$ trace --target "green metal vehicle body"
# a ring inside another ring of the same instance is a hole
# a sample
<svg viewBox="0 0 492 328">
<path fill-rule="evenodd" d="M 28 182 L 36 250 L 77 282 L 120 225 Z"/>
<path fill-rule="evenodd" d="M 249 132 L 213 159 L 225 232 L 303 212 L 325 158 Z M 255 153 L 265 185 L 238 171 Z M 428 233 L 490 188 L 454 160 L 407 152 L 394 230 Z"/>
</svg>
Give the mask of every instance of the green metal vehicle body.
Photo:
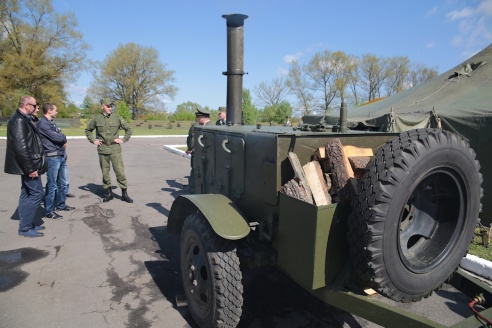
<svg viewBox="0 0 492 328">
<path fill-rule="evenodd" d="M 173 204 L 168 223 L 168 230 L 179 235 L 183 223 L 187 216 L 197 211 L 203 213 L 215 232 L 222 238 L 240 241 L 258 251 L 256 255 L 269 257 L 256 259 L 255 263 L 272 263 L 299 284 L 323 301 L 384 326 L 392 326 L 397 322 L 399 327 L 411 326 L 426 327 L 445 327 L 438 323 L 372 299 L 363 293 L 361 287 L 352 285 L 354 278 L 348 254 L 347 223 L 350 206 L 346 204 L 333 204 L 325 206 L 317 206 L 291 197 L 280 192 L 280 187 L 294 175 L 288 157 L 289 152 L 296 153 L 302 165 L 310 161 L 314 152 L 331 138 L 339 138 L 343 144 L 372 149 L 375 154 L 382 145 L 399 134 L 366 132 L 353 133 L 325 132 L 307 132 L 284 127 L 233 126 L 227 127 L 203 126 L 195 129 L 195 161 L 196 165 L 195 184 L 198 194 L 179 196 Z M 480 293 L 492 296 L 492 288 L 469 275 L 464 270 L 459 270 L 454 280 L 460 289 L 469 289 L 470 284 L 480 284 Z M 480 327 L 476 319 L 472 318 L 454 327 Z"/>
<path fill-rule="evenodd" d="M 281 192 L 281 187 L 296 175 L 288 158 L 290 152 L 295 153 L 302 165 L 308 163 L 317 149 L 336 137 L 342 144 L 372 149 L 375 154 L 387 143 L 398 137 L 399 133 L 347 130 L 342 126 L 327 125 L 320 129 L 302 129 L 295 127 L 265 126 L 246 126 L 239 124 L 242 115 L 231 108 L 240 108 L 242 81 L 235 87 L 240 89 L 234 93 L 228 80 L 228 96 L 227 117 L 231 119 L 228 126 L 195 126 L 194 175 L 189 178 L 194 180 L 195 194 L 181 195 L 174 201 L 168 219 L 168 231 L 183 236 L 185 221 L 198 212 L 207 221 L 216 236 L 221 240 L 232 241 L 240 254 L 240 249 L 250 249 L 254 255 L 245 259 L 251 265 L 273 264 L 304 288 L 325 302 L 381 325 L 389 327 L 445 327 L 441 324 L 366 296 L 363 285 L 354 272 L 348 250 L 350 245 L 347 237 L 349 216 L 352 210 L 350 203 L 341 202 L 323 206 L 314 205 L 289 196 Z M 464 292 L 468 292 L 471 298 L 481 294 L 486 298 L 486 307 L 492 294 L 492 288 L 458 268 L 451 281 L 455 287 Z M 231 79 L 242 78 L 242 58 L 228 63 L 228 74 Z M 233 35 L 228 34 L 228 52 L 237 48 L 242 51 L 242 33 L 237 41 Z M 471 316 L 452 327 L 479 327 L 483 324 Z M 236 28 L 242 29 L 242 23 L 246 16 L 239 17 L 239 22 L 229 22 L 231 15 L 223 18 L 228 19 L 228 33 L 237 33 Z M 208 242 L 198 240 L 197 234 L 191 234 L 190 255 Z M 492 317 L 492 309 L 486 309 L 481 314 Z M 195 276 L 194 265 L 190 265 L 189 277 Z M 206 320 L 202 325 L 210 326 Z M 343 124 L 343 113 L 340 120 Z"/>
</svg>

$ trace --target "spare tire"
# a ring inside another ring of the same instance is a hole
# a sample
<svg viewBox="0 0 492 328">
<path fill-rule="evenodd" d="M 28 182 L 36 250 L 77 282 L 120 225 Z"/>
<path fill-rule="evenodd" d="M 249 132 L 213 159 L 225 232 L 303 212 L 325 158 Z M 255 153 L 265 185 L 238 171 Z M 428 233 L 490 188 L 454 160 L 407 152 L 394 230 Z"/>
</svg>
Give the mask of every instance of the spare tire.
<svg viewBox="0 0 492 328">
<path fill-rule="evenodd" d="M 358 195 L 352 199 L 352 213 L 349 219 L 348 239 L 350 244 L 350 252 L 354 267 L 360 278 L 380 293 L 396 301 L 407 302 L 418 301 L 440 288 L 458 266 L 463 256 L 467 253 L 481 209 L 482 177 L 475 153 L 463 138 L 455 134 L 437 129 L 420 129 L 405 132 L 391 140 L 378 151 L 368 166 L 365 175 L 358 181 Z"/>
</svg>

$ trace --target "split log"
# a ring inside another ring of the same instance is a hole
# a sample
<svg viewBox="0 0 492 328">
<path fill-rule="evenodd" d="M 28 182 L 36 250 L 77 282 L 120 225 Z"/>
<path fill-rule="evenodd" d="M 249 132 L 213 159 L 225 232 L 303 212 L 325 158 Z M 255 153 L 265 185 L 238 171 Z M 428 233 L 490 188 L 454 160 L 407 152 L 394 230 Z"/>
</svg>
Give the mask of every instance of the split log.
<svg viewBox="0 0 492 328">
<path fill-rule="evenodd" d="M 366 171 L 366 168 L 371 159 L 370 157 L 364 156 L 358 156 L 356 157 L 349 157 L 349 161 L 354 172 L 354 176 L 357 180 L 358 179 L 364 175 Z"/>
<path fill-rule="evenodd" d="M 281 192 L 294 198 L 304 201 L 308 203 L 313 204 L 312 197 L 307 192 L 305 187 L 302 183 L 298 178 L 294 178 L 286 183 L 281 187 Z"/>
<path fill-rule="evenodd" d="M 309 203 L 313 203 L 312 193 L 308 183 L 303 169 L 298 158 L 297 154 L 296 154 L 292 152 L 288 152 L 288 157 L 294 171 L 295 178 L 297 178 L 300 182 L 304 188 L 310 199 Z"/>
<path fill-rule="evenodd" d="M 371 157 L 374 155 L 373 152 L 372 148 L 364 148 L 348 145 L 344 146 L 343 145 L 344 152 L 347 157 L 352 157 L 367 156 Z"/>
<path fill-rule="evenodd" d="M 320 164 L 316 161 L 312 161 L 304 165 L 303 168 L 304 171 L 316 205 L 320 206 L 327 205 L 331 204 L 331 197 L 328 193 L 328 189 L 325 180 Z"/>
<path fill-rule="evenodd" d="M 348 159 L 345 155 L 341 142 L 338 138 L 334 138 L 327 142 L 326 147 L 326 153 L 330 160 L 333 183 L 338 191 L 343 188 L 347 182 L 349 178 L 354 176 L 353 171 Z"/>
</svg>

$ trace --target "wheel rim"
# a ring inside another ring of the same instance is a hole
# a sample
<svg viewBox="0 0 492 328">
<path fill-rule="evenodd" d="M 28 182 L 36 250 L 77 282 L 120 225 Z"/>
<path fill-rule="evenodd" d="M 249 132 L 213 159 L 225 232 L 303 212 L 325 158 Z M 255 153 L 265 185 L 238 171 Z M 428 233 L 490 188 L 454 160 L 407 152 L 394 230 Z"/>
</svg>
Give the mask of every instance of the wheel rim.
<svg viewBox="0 0 492 328">
<path fill-rule="evenodd" d="M 183 281 L 189 293 L 190 299 L 196 304 L 199 311 L 204 315 L 209 313 L 211 304 L 211 291 L 212 289 L 210 276 L 207 261 L 207 255 L 199 242 L 196 238 L 190 238 L 186 248 L 185 269 L 183 274 L 184 276 Z"/>
<path fill-rule="evenodd" d="M 429 172 L 417 181 L 400 215 L 398 234 L 399 253 L 403 263 L 407 269 L 415 273 L 426 273 L 434 269 L 444 261 L 459 240 L 464 223 L 465 225 L 467 203 L 464 194 L 464 185 L 461 175 L 451 168 L 439 168 Z"/>
</svg>

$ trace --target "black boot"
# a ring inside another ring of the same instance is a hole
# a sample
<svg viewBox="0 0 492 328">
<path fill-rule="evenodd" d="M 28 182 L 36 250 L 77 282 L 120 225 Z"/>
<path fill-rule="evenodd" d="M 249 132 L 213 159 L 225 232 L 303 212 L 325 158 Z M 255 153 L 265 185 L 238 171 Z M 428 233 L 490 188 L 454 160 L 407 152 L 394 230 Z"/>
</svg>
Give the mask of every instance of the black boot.
<svg viewBox="0 0 492 328">
<path fill-rule="evenodd" d="M 123 189 L 122 187 L 122 200 L 127 202 L 128 203 L 133 203 L 133 199 L 130 198 L 127 193 L 127 189 Z"/>
<path fill-rule="evenodd" d="M 106 193 L 105 193 L 103 198 L 103 202 L 108 202 L 113 199 L 113 196 L 111 187 L 107 189 L 106 188 Z"/>
</svg>

